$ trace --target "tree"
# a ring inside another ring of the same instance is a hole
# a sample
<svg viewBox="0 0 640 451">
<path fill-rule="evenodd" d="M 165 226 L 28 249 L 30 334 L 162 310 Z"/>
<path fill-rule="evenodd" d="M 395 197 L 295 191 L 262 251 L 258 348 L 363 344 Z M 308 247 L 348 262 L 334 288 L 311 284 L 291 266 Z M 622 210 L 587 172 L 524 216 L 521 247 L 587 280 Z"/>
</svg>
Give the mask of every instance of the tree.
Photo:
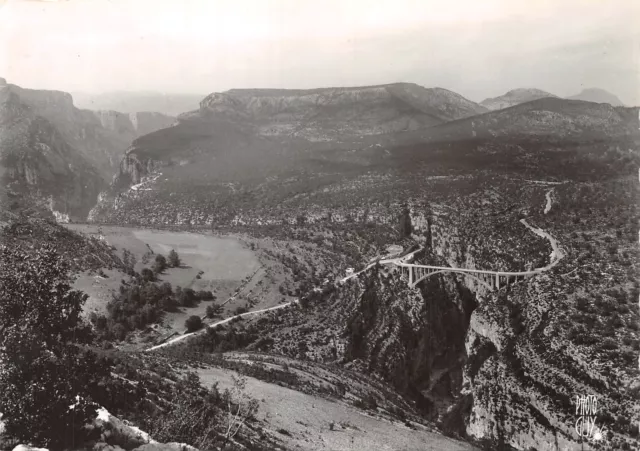
<svg viewBox="0 0 640 451">
<path fill-rule="evenodd" d="M 110 378 L 108 366 L 99 362 L 96 355 L 80 346 L 90 342 L 92 338 L 90 327 L 82 322 L 81 311 L 87 295 L 72 289 L 68 264 L 59 257 L 50 245 L 28 252 L 0 247 L 0 369 L 0 406 L 7 435 L 21 441 L 57 449 L 70 448 L 84 437 L 84 426 L 95 418 L 95 412 L 104 380 Z"/>
<path fill-rule="evenodd" d="M 203 325 L 202 320 L 199 316 L 195 315 L 191 315 L 185 322 L 185 326 L 187 330 L 188 333 L 190 333 L 198 330 L 202 328 Z"/>
<path fill-rule="evenodd" d="M 167 267 L 167 261 L 166 259 L 163 255 L 159 254 L 155 256 L 155 262 L 153 267 L 153 271 L 157 274 L 159 274 L 163 272 Z"/>
<path fill-rule="evenodd" d="M 406 238 L 410 236 L 412 232 L 412 226 L 409 206 L 405 204 L 400 215 L 399 220 L 399 228 L 400 238 Z"/>
<path fill-rule="evenodd" d="M 227 424 L 226 431 L 224 435 L 225 440 L 222 447 L 224 449 L 229 442 L 232 441 L 235 436 L 248 420 L 254 416 L 258 409 L 258 404 L 257 400 L 249 398 L 245 393 L 246 383 L 246 378 L 232 375 L 234 386 L 232 391 L 226 391 L 224 396 L 227 400 Z M 235 397 L 237 403 L 234 407 L 232 401 Z"/>
<path fill-rule="evenodd" d="M 206 307 L 206 316 L 209 318 L 213 318 L 217 316 L 220 316 L 222 312 L 222 306 L 216 304 L 212 304 Z"/>
<path fill-rule="evenodd" d="M 141 272 L 142 279 L 146 282 L 150 282 L 155 280 L 155 275 L 153 271 L 148 268 L 143 268 Z"/>
<path fill-rule="evenodd" d="M 180 267 L 181 263 L 180 259 L 177 252 L 176 251 L 172 249 L 168 255 L 168 263 L 170 267 Z"/>
<path fill-rule="evenodd" d="M 196 302 L 196 295 L 194 291 L 190 288 L 185 288 L 180 290 L 180 292 L 176 291 L 178 302 L 181 306 L 188 307 L 193 307 Z"/>
</svg>

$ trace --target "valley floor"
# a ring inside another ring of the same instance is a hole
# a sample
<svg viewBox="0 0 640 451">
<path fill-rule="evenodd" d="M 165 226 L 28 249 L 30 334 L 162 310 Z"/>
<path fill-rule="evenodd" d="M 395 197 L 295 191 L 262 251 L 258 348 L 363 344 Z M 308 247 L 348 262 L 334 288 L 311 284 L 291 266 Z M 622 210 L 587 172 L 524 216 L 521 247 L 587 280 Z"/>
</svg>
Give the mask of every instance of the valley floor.
<svg viewBox="0 0 640 451">
<path fill-rule="evenodd" d="M 290 296 L 284 296 L 275 289 L 272 277 L 267 274 L 268 269 L 261 262 L 257 254 L 248 247 L 239 236 L 215 236 L 210 233 L 177 232 L 139 228 L 80 224 L 65 224 L 72 230 L 101 239 L 116 249 L 116 254 L 122 256 L 125 249 L 131 252 L 136 258 L 135 270 L 139 272 L 144 268 L 152 268 L 156 254 L 167 255 L 173 248 L 177 251 L 181 260 L 180 268 L 168 268 L 158 276 L 158 283 L 168 282 L 174 287 L 190 288 L 196 291 L 211 290 L 217 298 L 216 303 L 223 306 L 222 317 L 231 317 L 239 306 L 252 310 L 271 308 L 295 299 Z M 113 292 L 117 291 L 122 280 L 127 280 L 129 276 L 118 270 L 104 270 L 103 275 L 86 272 L 77 275 L 74 287 L 90 295 L 85 307 L 86 316 L 91 312 L 105 313 L 107 302 L 111 300 Z M 185 332 L 184 322 L 188 316 L 196 315 L 204 318 L 206 309 L 210 302 L 201 302 L 194 307 L 182 308 L 177 312 L 166 312 L 158 332 L 164 337 Z"/>
</svg>

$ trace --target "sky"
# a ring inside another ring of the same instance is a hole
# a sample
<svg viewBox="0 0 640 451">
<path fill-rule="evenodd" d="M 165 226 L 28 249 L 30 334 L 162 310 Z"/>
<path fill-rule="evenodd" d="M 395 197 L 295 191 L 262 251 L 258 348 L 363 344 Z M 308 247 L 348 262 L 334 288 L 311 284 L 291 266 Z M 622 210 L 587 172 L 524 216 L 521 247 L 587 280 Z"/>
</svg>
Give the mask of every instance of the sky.
<svg viewBox="0 0 640 451">
<path fill-rule="evenodd" d="M 516 88 L 539 88 L 560 96 L 574 95 L 584 88 L 598 87 L 616 94 L 626 105 L 640 105 L 640 0 L 153 0 L 0 0 L 0 76 L 23 87 L 81 92 L 136 91 L 207 94 L 234 88 L 303 88 L 370 85 L 403 81 L 453 90 L 476 102 Z"/>
</svg>

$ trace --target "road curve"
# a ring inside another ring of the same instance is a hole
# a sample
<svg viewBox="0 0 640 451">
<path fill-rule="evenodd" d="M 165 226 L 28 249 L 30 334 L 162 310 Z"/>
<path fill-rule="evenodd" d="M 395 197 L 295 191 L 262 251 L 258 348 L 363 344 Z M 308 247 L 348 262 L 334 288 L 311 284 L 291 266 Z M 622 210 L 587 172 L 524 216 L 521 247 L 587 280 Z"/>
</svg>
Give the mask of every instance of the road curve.
<svg viewBox="0 0 640 451">
<path fill-rule="evenodd" d="M 401 257 L 394 258 L 388 259 L 384 259 L 378 260 L 368 265 L 362 270 L 350 275 L 340 279 L 339 283 L 341 284 L 352 278 L 356 277 L 362 273 L 367 271 L 378 264 L 396 264 L 404 262 L 422 249 L 420 248 Z"/>
<path fill-rule="evenodd" d="M 297 299 L 296 301 L 284 303 L 273 307 L 244 313 L 233 316 L 211 324 L 195 332 L 181 335 L 164 343 L 146 349 L 145 351 L 153 351 L 164 347 L 169 346 L 193 336 L 204 333 L 209 328 L 211 328 L 228 323 L 236 318 L 277 310 L 287 307 L 298 302 Z"/>
</svg>

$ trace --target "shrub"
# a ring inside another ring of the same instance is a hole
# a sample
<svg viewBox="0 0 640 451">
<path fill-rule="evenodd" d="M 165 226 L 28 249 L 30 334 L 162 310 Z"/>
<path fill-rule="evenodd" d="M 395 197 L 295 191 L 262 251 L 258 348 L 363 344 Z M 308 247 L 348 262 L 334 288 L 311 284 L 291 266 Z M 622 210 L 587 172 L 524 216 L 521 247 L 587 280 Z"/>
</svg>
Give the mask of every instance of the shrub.
<svg viewBox="0 0 640 451">
<path fill-rule="evenodd" d="M 200 317 L 196 315 L 191 315 L 185 322 L 185 326 L 188 332 L 190 333 L 198 330 L 202 328 L 203 326 L 202 320 Z"/>
</svg>

